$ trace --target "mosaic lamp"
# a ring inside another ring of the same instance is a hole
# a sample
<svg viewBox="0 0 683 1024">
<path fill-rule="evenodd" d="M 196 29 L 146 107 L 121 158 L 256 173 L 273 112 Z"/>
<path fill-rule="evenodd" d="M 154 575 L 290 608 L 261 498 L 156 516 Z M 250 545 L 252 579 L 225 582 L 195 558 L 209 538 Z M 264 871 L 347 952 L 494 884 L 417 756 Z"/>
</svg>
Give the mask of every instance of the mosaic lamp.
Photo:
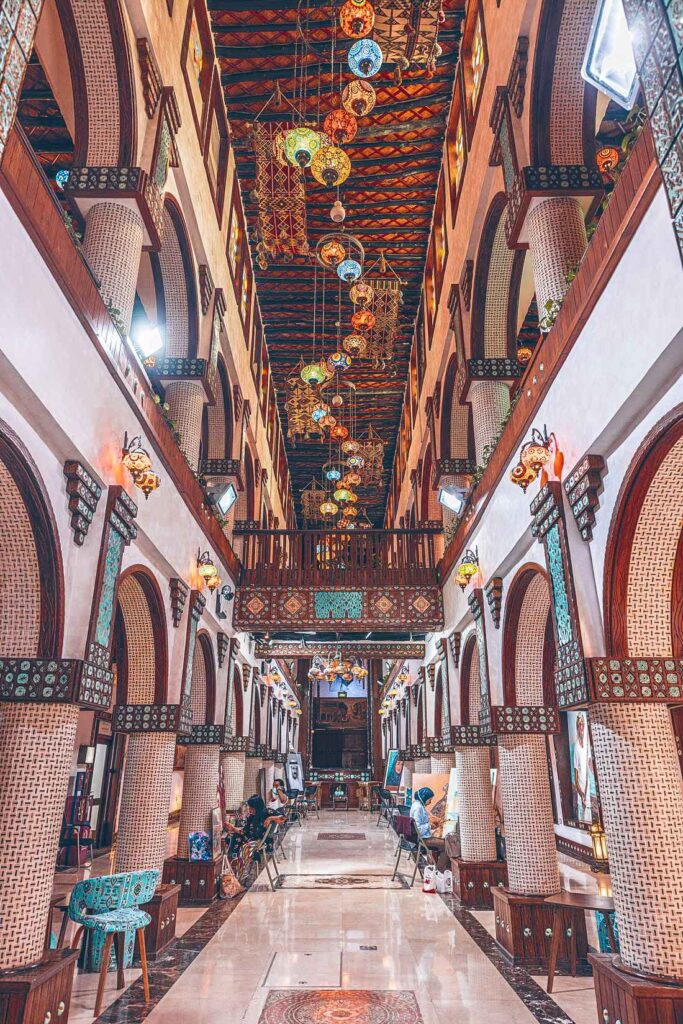
<svg viewBox="0 0 683 1024">
<path fill-rule="evenodd" d="M 365 0 L 346 0 L 340 10 L 340 26 L 346 37 L 357 39 L 367 36 L 373 29 L 375 21 L 375 11 L 371 4 Z"/>
<path fill-rule="evenodd" d="M 358 331 L 369 331 L 375 326 L 376 320 L 374 313 L 366 309 L 355 311 L 351 318 L 351 322 L 354 329 Z"/>
<path fill-rule="evenodd" d="M 159 488 L 161 484 L 161 479 L 158 474 L 151 470 L 136 475 L 134 479 L 135 486 L 142 490 L 146 500 L 151 492 Z"/>
<path fill-rule="evenodd" d="M 479 570 L 478 552 L 475 550 L 468 549 L 464 552 L 463 559 L 458 567 L 457 576 L 466 579 L 466 586 Z M 457 578 L 456 576 L 456 582 L 459 582 Z"/>
<path fill-rule="evenodd" d="M 332 428 L 336 425 L 337 421 L 335 417 L 330 414 L 328 414 L 320 421 L 320 425 L 325 428 Z"/>
<path fill-rule="evenodd" d="M 376 103 L 376 92 L 372 85 L 368 82 L 360 78 L 356 78 L 347 85 L 342 92 L 342 105 L 349 112 L 358 117 L 364 116 L 371 112 Z"/>
<path fill-rule="evenodd" d="M 142 447 L 141 436 L 136 436 L 129 441 L 126 434 L 122 455 L 122 462 L 132 475 L 145 472 L 151 469 L 152 463 L 148 452 Z"/>
<path fill-rule="evenodd" d="M 311 413 L 311 418 L 315 423 L 319 423 L 329 412 L 329 408 L 324 405 L 317 405 Z"/>
<path fill-rule="evenodd" d="M 531 359 L 533 354 L 532 349 L 528 346 L 520 346 L 517 350 L 516 357 L 518 362 L 522 365 L 527 365 Z"/>
<path fill-rule="evenodd" d="M 344 515 L 348 518 L 356 517 L 358 514 L 358 510 L 353 504 L 349 504 L 345 509 Z M 349 524 L 350 528 L 352 524 Z"/>
<path fill-rule="evenodd" d="M 361 265 L 354 259 L 344 259 L 337 267 L 337 273 L 341 280 L 351 283 L 359 279 L 361 275 L 362 271 Z"/>
<path fill-rule="evenodd" d="M 362 356 L 366 349 L 367 345 L 367 340 L 362 334 L 350 334 L 343 339 L 342 346 L 344 350 L 352 355 Z"/>
<path fill-rule="evenodd" d="M 336 501 L 349 501 L 351 493 L 346 487 L 342 486 L 336 489 L 333 496 Z"/>
<path fill-rule="evenodd" d="M 338 441 L 342 441 L 348 438 L 349 432 L 347 427 L 341 424 L 336 424 L 331 430 L 330 436 L 334 440 Z"/>
<path fill-rule="evenodd" d="M 342 443 L 341 448 L 344 453 L 348 455 L 356 454 L 359 450 L 360 446 L 359 442 L 352 438 L 349 438 Z M 351 464 L 348 461 L 347 459 L 347 464 Z"/>
<path fill-rule="evenodd" d="M 536 480 L 537 474 L 529 469 L 520 462 L 509 472 L 509 479 L 516 485 L 521 487 L 523 492 L 526 492 L 528 486 Z"/>
<path fill-rule="evenodd" d="M 313 158 L 321 146 L 321 137 L 318 132 L 306 127 L 296 127 L 287 132 L 284 139 L 284 149 L 287 160 L 292 165 L 304 168 L 310 165 Z"/>
<path fill-rule="evenodd" d="M 324 120 L 324 129 L 327 134 L 335 145 L 351 142 L 356 135 L 358 128 L 356 117 L 341 107 L 328 113 Z"/>
<path fill-rule="evenodd" d="M 216 585 L 210 587 L 210 581 L 216 580 L 220 580 L 216 566 L 210 556 L 209 550 L 202 552 L 199 550 L 197 554 L 197 571 L 203 583 L 212 589 L 216 589 Z"/>
<path fill-rule="evenodd" d="M 531 471 L 537 473 L 550 462 L 550 452 L 548 444 L 542 442 L 537 440 L 533 440 L 523 446 L 520 455 L 520 462 Z"/>
<path fill-rule="evenodd" d="M 320 504 L 320 511 L 323 516 L 327 517 L 331 517 L 335 515 L 338 511 L 338 505 L 333 501 L 328 499 Z"/>
<path fill-rule="evenodd" d="M 351 357 L 345 352 L 335 351 L 337 352 L 332 353 L 328 359 L 328 364 L 331 369 L 337 372 L 341 372 L 346 370 L 351 366 L 352 362 Z"/>
<path fill-rule="evenodd" d="M 352 487 L 360 485 L 362 481 L 360 474 L 354 470 L 351 470 L 345 474 L 343 478 L 343 482 L 345 486 Z"/>
<path fill-rule="evenodd" d="M 349 296 L 352 302 L 356 305 L 363 306 L 371 302 L 374 296 L 374 289 L 366 282 L 361 281 L 350 288 Z"/>
<path fill-rule="evenodd" d="M 347 466 L 353 470 L 362 468 L 365 464 L 365 459 L 362 455 L 355 453 L 357 454 L 351 454 L 347 459 Z"/>
<path fill-rule="evenodd" d="M 340 469 L 336 466 L 331 466 L 325 470 L 325 478 L 332 482 L 335 482 L 341 479 L 342 474 Z"/>
<path fill-rule="evenodd" d="M 351 163 L 347 154 L 337 146 L 323 146 L 315 154 L 311 162 L 311 171 L 315 180 L 328 187 L 335 187 L 341 185 L 348 178 L 351 168 Z"/>
<path fill-rule="evenodd" d="M 344 403 L 343 396 L 339 394 L 335 394 L 331 399 L 331 403 L 333 407 L 337 408 L 341 407 Z"/>
<path fill-rule="evenodd" d="M 305 383 L 315 385 L 322 383 L 326 378 L 327 374 L 322 362 L 314 362 L 305 365 L 301 370 L 300 376 Z"/>
<path fill-rule="evenodd" d="M 362 38 L 358 40 L 350 49 L 348 55 L 348 64 L 351 72 L 359 78 L 363 79 L 372 77 L 377 74 L 383 64 L 383 54 L 378 44 L 374 40 Z"/>
<path fill-rule="evenodd" d="M 319 248 L 319 257 L 324 265 L 331 268 L 335 267 L 343 261 L 346 255 L 346 251 L 342 242 L 337 238 L 333 238 L 323 243 Z"/>
</svg>

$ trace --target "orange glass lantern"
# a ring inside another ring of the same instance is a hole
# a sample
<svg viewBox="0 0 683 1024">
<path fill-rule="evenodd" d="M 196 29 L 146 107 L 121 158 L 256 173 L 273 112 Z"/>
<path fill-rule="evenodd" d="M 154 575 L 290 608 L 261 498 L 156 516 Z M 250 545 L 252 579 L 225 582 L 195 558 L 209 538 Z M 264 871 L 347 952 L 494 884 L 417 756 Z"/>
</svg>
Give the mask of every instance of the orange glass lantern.
<svg viewBox="0 0 683 1024">
<path fill-rule="evenodd" d="M 375 11 L 371 4 L 365 0 L 347 0 L 341 7 L 339 20 L 341 29 L 347 37 L 356 39 L 365 37 L 372 31 L 375 21 Z"/>
<path fill-rule="evenodd" d="M 616 147 L 610 146 L 606 146 L 597 151 L 595 159 L 597 167 L 601 174 L 608 175 L 617 168 L 620 158 L 620 152 Z"/>
<path fill-rule="evenodd" d="M 360 78 L 355 78 L 346 85 L 342 93 L 342 104 L 345 109 L 357 117 L 361 117 L 369 113 L 374 107 L 376 103 L 376 95 L 375 90 L 371 84 L 365 80 Z"/>
<path fill-rule="evenodd" d="M 336 145 L 347 143 L 353 140 L 356 135 L 358 127 L 356 117 L 341 107 L 328 113 L 324 120 L 324 128 L 325 132 Z"/>
<path fill-rule="evenodd" d="M 370 310 L 365 309 L 354 312 L 351 318 L 351 323 L 355 331 L 369 331 L 374 327 L 376 320 L 375 316 Z"/>
<path fill-rule="evenodd" d="M 348 438 L 349 434 L 349 431 L 347 427 L 341 424 L 337 424 L 331 429 L 331 433 L 330 435 L 333 440 L 342 441 Z"/>
<path fill-rule="evenodd" d="M 337 423 L 336 417 L 329 414 L 320 419 L 320 426 L 327 428 L 333 428 Z"/>
<path fill-rule="evenodd" d="M 332 239 L 322 245 L 319 251 L 320 258 L 328 267 L 336 267 L 346 256 L 346 252 L 342 243 L 336 239 Z"/>
<path fill-rule="evenodd" d="M 525 493 L 528 486 L 536 480 L 537 474 L 525 466 L 520 462 L 510 471 L 509 478 L 514 484 L 521 487 Z"/>
<path fill-rule="evenodd" d="M 341 443 L 341 450 L 346 454 L 351 455 L 357 453 L 361 445 L 355 439 L 349 438 Z"/>
<path fill-rule="evenodd" d="M 549 447 L 544 444 L 532 441 L 524 445 L 520 454 L 520 462 L 527 468 L 536 474 L 550 462 L 550 454 Z"/>
<path fill-rule="evenodd" d="M 523 365 L 527 365 L 532 358 L 533 352 L 531 348 L 527 346 L 521 346 L 517 351 L 517 359 L 519 363 Z"/>
</svg>

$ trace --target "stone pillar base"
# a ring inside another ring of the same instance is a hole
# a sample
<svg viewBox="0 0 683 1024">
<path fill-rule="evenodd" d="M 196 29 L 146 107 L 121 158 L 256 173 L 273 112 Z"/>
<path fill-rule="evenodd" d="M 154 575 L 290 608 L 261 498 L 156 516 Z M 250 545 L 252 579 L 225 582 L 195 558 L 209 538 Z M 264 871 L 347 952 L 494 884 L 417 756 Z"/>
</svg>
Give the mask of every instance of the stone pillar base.
<svg viewBox="0 0 683 1024">
<path fill-rule="evenodd" d="M 183 906 L 192 905 L 210 905 L 217 897 L 217 888 L 222 858 L 208 861 L 192 861 L 177 857 L 170 857 L 165 860 L 163 869 L 162 882 L 180 886 L 179 904 Z"/>
<path fill-rule="evenodd" d="M 147 957 L 154 960 L 175 940 L 177 910 L 182 886 L 173 884 L 159 884 L 154 895 L 149 903 L 145 904 L 140 908 L 149 913 L 152 919 L 145 932 L 145 941 Z M 135 962 L 139 963 L 139 951 L 136 938 Z"/>
<path fill-rule="evenodd" d="M 493 909 L 493 889 L 507 885 L 507 866 L 505 862 L 493 860 L 479 861 L 469 861 L 461 859 L 451 860 L 453 876 L 453 893 L 459 898 L 462 905 L 472 909 Z"/>
<path fill-rule="evenodd" d="M 616 1024 L 621 1021 L 631 1024 L 651 1024 L 655 1021 L 675 1021 L 683 1019 L 683 985 L 669 984 L 627 972 L 619 968 L 619 958 L 612 954 L 590 954 L 588 958 L 593 968 L 598 1019 L 606 1024 Z"/>
<path fill-rule="evenodd" d="M 40 1024 L 50 1020 L 65 1024 L 68 1020 L 74 969 L 78 951 L 67 948 L 49 953 L 36 965 L 13 972 L 9 970 L 0 975 L 0 1009 L 1 1019 L 16 1024 Z"/>
<path fill-rule="evenodd" d="M 493 891 L 493 907 L 495 915 L 496 939 L 505 954 L 515 965 L 546 970 L 551 945 L 554 908 L 544 903 L 544 896 L 514 894 L 503 888 L 496 887 Z M 563 936 L 559 948 L 556 971 L 561 973 L 569 969 L 571 962 L 571 939 L 572 913 L 568 910 L 562 913 Z M 587 958 L 588 946 L 584 915 L 577 915 L 576 953 L 577 975 L 591 974 Z"/>
</svg>

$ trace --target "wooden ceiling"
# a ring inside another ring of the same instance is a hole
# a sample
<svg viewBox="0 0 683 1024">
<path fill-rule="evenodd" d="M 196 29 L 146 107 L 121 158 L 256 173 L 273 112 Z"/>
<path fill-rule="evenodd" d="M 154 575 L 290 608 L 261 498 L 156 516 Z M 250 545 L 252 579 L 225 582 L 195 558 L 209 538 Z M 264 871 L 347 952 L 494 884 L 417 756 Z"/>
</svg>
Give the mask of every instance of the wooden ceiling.
<svg viewBox="0 0 683 1024">
<path fill-rule="evenodd" d="M 357 137 L 344 147 L 352 162 L 351 174 L 339 193 L 347 212 L 345 230 L 361 239 L 369 266 L 382 252 L 403 282 L 403 302 L 394 358 L 381 369 L 366 361 L 356 361 L 346 375 L 356 384 L 358 433 L 372 424 L 387 442 L 382 486 L 362 495 L 370 519 L 379 526 L 383 521 L 406 383 L 413 332 L 422 292 L 422 280 L 448 112 L 455 77 L 464 4 L 457 0 L 445 0 L 438 41 L 443 50 L 431 75 L 421 66 L 411 66 L 398 82 L 393 63 L 386 64 L 370 82 L 377 91 L 377 103 L 371 113 L 360 118 Z M 257 208 L 252 192 L 256 184 L 250 126 L 277 88 L 310 118 L 339 106 L 339 88 L 353 79 L 345 58 L 352 41 L 337 33 L 333 76 L 328 55 L 340 4 L 314 0 L 209 0 L 209 8 L 249 232 L 259 298 L 283 427 L 287 430 L 285 379 L 301 358 L 310 355 L 313 314 L 314 259 L 310 256 L 275 257 L 264 271 L 258 268 L 256 245 Z M 328 444 L 287 442 L 287 452 L 299 524 L 303 526 L 299 494 L 328 458 Z M 313 251 L 320 236 L 336 229 L 328 214 L 337 192 L 316 183 L 309 170 L 305 172 L 308 240 Z M 327 274 L 326 354 L 334 351 L 337 334 L 337 278 Z M 287 121 L 291 113 L 289 106 L 270 103 L 259 120 Z M 342 289 L 341 337 L 349 332 L 353 308 L 345 285 Z M 300 27 L 306 2 L 309 30 L 304 48 Z M 306 68 L 307 98 L 302 96 L 302 62 Z"/>
</svg>

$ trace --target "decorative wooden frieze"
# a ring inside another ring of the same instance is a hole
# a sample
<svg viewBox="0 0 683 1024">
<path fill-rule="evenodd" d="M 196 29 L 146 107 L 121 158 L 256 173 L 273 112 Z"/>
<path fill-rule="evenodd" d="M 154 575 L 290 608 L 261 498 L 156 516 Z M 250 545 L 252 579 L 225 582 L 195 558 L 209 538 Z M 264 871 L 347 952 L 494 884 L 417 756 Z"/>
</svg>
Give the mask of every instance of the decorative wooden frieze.
<svg viewBox="0 0 683 1024">
<path fill-rule="evenodd" d="M 515 734 L 553 734 L 560 732 L 560 723 L 558 711 L 554 706 L 504 706 L 492 705 L 491 710 L 491 722 L 492 730 L 496 735 Z"/>
<path fill-rule="evenodd" d="M 102 202 L 106 200 L 134 201 L 144 224 L 145 232 L 142 242 L 145 246 L 157 251 L 161 248 L 163 233 L 163 205 L 161 193 L 155 181 L 140 167 L 93 166 L 89 167 L 75 167 L 71 169 L 63 190 L 65 194 L 71 196 L 84 214 L 94 202 Z"/>
<path fill-rule="evenodd" d="M 466 361 L 468 379 L 473 380 L 513 380 L 518 379 L 524 374 L 524 366 L 515 359 L 503 358 L 473 358 Z"/>
<path fill-rule="evenodd" d="M 190 587 L 180 578 L 174 577 L 169 579 L 169 585 L 173 626 L 177 628 L 180 624 Z"/>
<path fill-rule="evenodd" d="M 526 91 L 526 83 L 528 62 L 529 40 L 527 36 L 519 36 L 517 42 L 507 84 L 507 90 L 511 106 L 518 118 L 522 116 Z"/>
<path fill-rule="evenodd" d="M 454 746 L 450 739 L 450 735 L 448 738 L 441 736 L 434 736 L 427 739 L 427 746 L 431 755 L 437 754 L 450 753 L 454 752 Z"/>
<path fill-rule="evenodd" d="M 182 705 L 172 704 L 167 705 L 155 704 L 127 704 L 129 705 L 115 705 L 112 724 L 115 732 L 130 733 L 160 732 L 169 733 L 176 733 L 180 731 L 183 714 Z"/>
<path fill-rule="evenodd" d="M 474 473 L 476 466 L 475 461 L 471 459 L 453 458 L 441 458 L 436 460 L 434 464 L 432 484 L 434 488 L 437 488 L 443 479 L 450 476 L 467 475 Z"/>
<path fill-rule="evenodd" d="M 451 739 L 453 747 L 464 746 L 497 746 L 497 736 L 493 734 L 483 732 L 479 725 L 451 725 Z"/>
<path fill-rule="evenodd" d="M 225 736 L 223 744 L 221 748 L 222 752 L 228 752 L 247 753 L 248 737 L 244 736 Z"/>
<path fill-rule="evenodd" d="M 340 652 L 342 660 L 351 659 L 355 657 L 372 659 L 376 658 L 385 660 L 402 659 L 423 659 L 425 652 L 425 644 L 420 642 L 402 643 L 395 643 L 379 641 L 342 642 Z M 290 643 L 282 641 L 273 641 L 269 644 L 257 643 L 255 647 L 255 658 L 260 659 L 278 658 L 301 659 L 310 659 L 317 654 L 330 657 L 336 653 L 338 644 L 322 642 Z"/>
<path fill-rule="evenodd" d="M 154 366 L 149 369 L 152 377 L 163 385 L 175 381 L 192 381 L 202 385 L 208 403 L 214 404 L 216 400 L 215 385 L 215 372 L 206 358 L 164 357 L 157 360 Z"/>
<path fill-rule="evenodd" d="M 551 615 L 556 647 L 556 656 L 554 678 L 556 700 L 560 708 L 580 706 L 588 702 L 589 694 L 578 615 L 575 590 L 563 507 L 562 486 L 558 481 L 548 481 L 532 502 L 530 508 L 532 515 L 532 534 L 543 543 L 551 591 Z"/>
<path fill-rule="evenodd" d="M 573 469 L 564 482 L 564 488 L 574 517 L 582 537 L 585 541 L 590 542 L 593 536 L 592 530 L 596 520 L 596 511 L 599 505 L 599 495 L 603 490 L 602 478 L 606 469 L 605 459 L 600 455 L 588 454 Z"/>
<path fill-rule="evenodd" d="M 598 168 L 581 165 L 550 165 L 537 167 L 527 166 L 520 169 L 510 192 L 508 200 L 507 218 L 505 227 L 508 246 L 512 248 L 528 246 L 525 229 L 526 216 L 534 199 L 557 197 L 587 197 L 590 201 L 589 205 L 591 209 L 596 206 L 605 191 Z"/>
<path fill-rule="evenodd" d="M 657 702 L 683 704 L 683 658 L 635 658 L 619 659 L 594 657 L 585 659 L 591 701 L 605 703 L 642 702 Z"/>
<path fill-rule="evenodd" d="M 102 488 L 80 462 L 71 460 L 64 463 L 64 473 L 66 480 L 66 490 L 68 497 L 68 507 L 71 514 L 71 527 L 74 533 L 74 541 L 78 546 L 82 546 L 94 517 L 102 492 Z"/>
<path fill-rule="evenodd" d="M 230 639 L 226 634 L 221 631 L 217 632 L 217 648 L 218 664 L 219 668 L 222 668 L 230 649 Z"/>
<path fill-rule="evenodd" d="M 460 281 L 460 289 L 466 310 L 470 311 L 474 268 L 474 261 L 468 258 L 464 263 Z"/>
<path fill-rule="evenodd" d="M 241 462 L 237 459 L 213 458 L 207 458 L 200 461 L 200 475 L 206 478 L 217 477 L 233 477 L 237 479 L 239 485 L 239 489 L 242 489 L 241 468 Z"/>
<path fill-rule="evenodd" d="M 409 760 L 424 759 L 430 757 L 429 747 L 423 743 L 421 744 L 414 744 L 409 747 Z"/>
<path fill-rule="evenodd" d="M 204 316 L 208 313 L 214 291 L 214 281 L 209 267 L 205 264 L 200 264 L 198 270 L 200 299 L 201 309 Z"/>
<path fill-rule="evenodd" d="M 458 669 L 459 667 L 461 648 L 462 633 L 458 631 L 455 631 L 448 636 L 448 643 L 451 651 L 451 655 L 453 659 L 455 668 Z"/>
<path fill-rule="evenodd" d="M 0 662 L 0 702 L 43 703 L 64 703 L 77 704 L 81 707 L 100 711 L 110 708 L 113 680 L 111 673 L 81 659 L 3 658 Z"/>
<path fill-rule="evenodd" d="M 503 579 L 500 577 L 493 577 L 486 585 L 484 590 L 494 625 L 496 629 L 500 628 L 503 585 Z"/>
<path fill-rule="evenodd" d="M 247 533 L 259 530 L 261 527 L 259 522 L 255 520 L 235 520 L 233 527 L 233 534 Z"/>
<path fill-rule="evenodd" d="M 182 745 L 222 745 L 224 741 L 224 726 L 213 724 L 200 724 L 198 725 L 192 725 L 190 732 L 184 735 L 178 737 L 178 743 Z"/>
<path fill-rule="evenodd" d="M 141 38 L 137 40 L 137 47 L 145 107 L 147 117 L 151 119 L 155 113 L 161 96 L 163 84 L 160 71 L 148 39 Z"/>
<path fill-rule="evenodd" d="M 236 383 L 237 384 L 233 384 L 233 405 L 235 422 L 238 423 L 242 416 L 244 400 L 240 385 Z"/>
</svg>

